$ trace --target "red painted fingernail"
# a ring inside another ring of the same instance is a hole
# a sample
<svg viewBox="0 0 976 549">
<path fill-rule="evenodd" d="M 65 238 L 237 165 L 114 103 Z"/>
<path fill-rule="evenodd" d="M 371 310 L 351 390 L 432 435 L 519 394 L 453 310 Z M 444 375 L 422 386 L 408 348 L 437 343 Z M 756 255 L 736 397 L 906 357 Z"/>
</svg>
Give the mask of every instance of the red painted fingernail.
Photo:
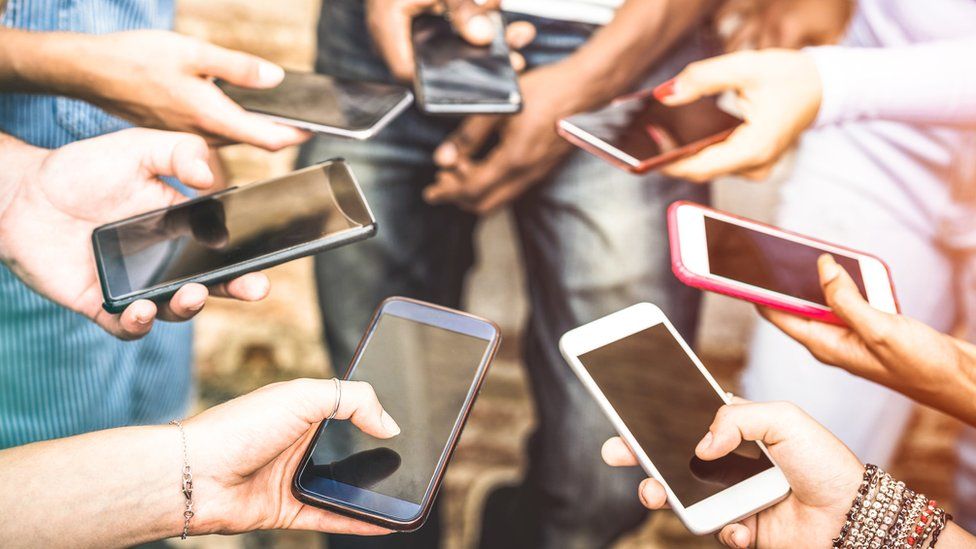
<svg viewBox="0 0 976 549">
<path fill-rule="evenodd" d="M 675 86 L 675 80 L 673 78 L 657 86 L 653 91 L 653 96 L 660 101 L 674 94 Z"/>
</svg>

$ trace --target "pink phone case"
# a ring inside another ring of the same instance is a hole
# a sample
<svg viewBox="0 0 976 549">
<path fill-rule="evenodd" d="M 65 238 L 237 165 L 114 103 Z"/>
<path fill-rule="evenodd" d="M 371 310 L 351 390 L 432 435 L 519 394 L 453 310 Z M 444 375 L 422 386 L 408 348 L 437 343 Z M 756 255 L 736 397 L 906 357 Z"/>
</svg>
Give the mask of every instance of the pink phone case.
<svg viewBox="0 0 976 549">
<path fill-rule="evenodd" d="M 858 255 L 868 256 L 877 259 L 884 266 L 895 302 L 896 310 L 901 311 L 894 289 L 894 285 L 891 279 L 889 266 L 877 256 L 790 231 L 771 225 L 711 208 L 689 201 L 677 201 L 668 207 L 668 228 L 672 270 L 678 279 L 689 286 L 729 296 L 819 321 L 844 326 L 844 322 L 832 312 L 806 305 L 799 305 L 786 300 L 779 300 L 774 297 L 746 288 L 735 287 L 721 281 L 702 276 L 689 271 L 681 261 L 680 244 L 677 223 L 677 209 L 683 205 L 692 206 L 706 211 L 719 213 L 745 222 L 751 225 L 757 225 L 771 229 L 783 234 L 800 237 Z"/>
<path fill-rule="evenodd" d="M 650 158 L 640 159 L 640 163 L 636 166 L 631 165 L 598 148 L 575 135 L 567 131 L 557 124 L 557 134 L 574 145 L 606 161 L 619 168 L 634 174 L 643 174 L 678 160 L 695 154 L 707 147 L 725 140 L 733 132 L 735 128 L 730 129 L 670 151 Z M 645 97 L 653 94 L 653 89 L 648 89 L 615 98 L 610 104 L 612 104 Z"/>
</svg>

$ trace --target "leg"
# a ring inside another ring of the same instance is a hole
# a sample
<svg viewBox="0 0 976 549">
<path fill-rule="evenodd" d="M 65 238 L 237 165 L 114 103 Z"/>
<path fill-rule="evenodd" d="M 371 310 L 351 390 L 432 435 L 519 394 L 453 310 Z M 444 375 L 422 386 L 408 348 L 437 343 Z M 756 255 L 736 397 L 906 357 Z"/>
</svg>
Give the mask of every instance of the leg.
<svg viewBox="0 0 976 549">
<path fill-rule="evenodd" d="M 784 187 L 777 222 L 783 227 L 876 254 L 890 264 L 903 311 L 942 331 L 950 329 L 955 316 L 950 263 L 935 243 L 935 238 L 921 214 L 905 214 L 914 204 L 900 196 L 899 189 L 886 183 L 884 173 L 856 148 L 846 147 L 842 129 L 824 129 L 813 133 L 804 139 L 793 175 Z M 744 395 L 754 400 L 789 400 L 800 405 L 842 439 L 863 460 L 885 466 L 891 458 L 910 415 L 912 402 L 899 394 L 835 368 L 822 366 L 807 351 L 766 322 L 760 322 L 753 336 L 747 369 L 743 377 Z"/>
<path fill-rule="evenodd" d="M 643 472 L 637 469 L 617 470 L 606 467 L 600 459 L 600 446 L 615 430 L 558 353 L 558 338 L 567 330 L 639 301 L 651 301 L 662 307 L 685 337 L 693 341 L 700 293 L 679 283 L 670 272 L 665 211 L 670 202 L 682 199 L 707 201 L 707 188 L 668 180 L 658 175 L 636 177 L 616 169 L 581 151 L 573 156 L 549 182 L 540 185 L 515 206 L 528 276 L 531 310 L 525 347 L 525 357 L 538 416 L 538 426 L 529 443 L 529 467 L 520 497 L 521 508 L 510 514 L 521 519 L 517 528 L 485 524 L 483 547 L 503 546 L 489 543 L 491 534 L 518 532 L 519 539 L 504 540 L 513 547 L 589 548 L 606 546 L 642 521 L 646 514 L 634 495 Z"/>
<path fill-rule="evenodd" d="M 345 370 L 376 306 L 388 296 L 401 295 L 458 307 L 465 273 L 473 262 L 472 237 L 474 218 L 452 207 L 429 207 L 422 199 L 422 188 L 434 179 L 432 152 L 454 125 L 449 121 L 428 119 L 412 108 L 369 142 L 318 137 L 303 147 L 299 160 L 300 166 L 338 156 L 348 160 L 378 221 L 379 233 L 371 239 L 321 254 L 315 258 L 316 285 L 331 362 L 340 374 Z M 362 3 L 358 0 L 327 0 L 323 2 L 317 70 L 336 75 L 361 80 L 391 80 L 382 61 L 374 55 L 363 19 Z M 370 538 L 336 535 L 328 536 L 329 549 L 412 548 L 436 548 L 440 543 L 439 512 L 436 505 L 425 526 L 413 533 Z"/>
</svg>

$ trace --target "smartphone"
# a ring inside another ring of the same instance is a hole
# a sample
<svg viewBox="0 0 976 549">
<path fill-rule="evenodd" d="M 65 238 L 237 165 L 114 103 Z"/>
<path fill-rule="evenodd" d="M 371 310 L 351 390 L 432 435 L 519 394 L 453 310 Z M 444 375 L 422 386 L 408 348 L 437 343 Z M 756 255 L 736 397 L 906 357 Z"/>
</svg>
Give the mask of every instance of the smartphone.
<svg viewBox="0 0 976 549">
<path fill-rule="evenodd" d="M 92 243 L 106 311 L 117 313 L 137 299 L 163 300 L 172 296 L 179 287 L 191 282 L 211 285 L 295 259 L 368 238 L 377 232 L 376 221 L 354 176 L 345 162 L 338 158 L 284 176 L 230 189 L 99 227 L 92 232 Z"/>
<path fill-rule="evenodd" d="M 573 144 L 627 171 L 638 174 L 647 172 L 697 152 L 728 137 L 741 123 L 741 119 L 729 113 L 731 107 L 721 107 L 718 96 L 705 97 L 687 105 L 669 107 L 655 99 L 651 89 L 617 99 L 600 110 L 577 114 L 560 120 L 557 127 L 558 133 Z"/>
<path fill-rule="evenodd" d="M 413 101 L 413 94 L 404 87 L 381 83 L 341 79 L 322 74 L 286 71 L 284 79 L 277 87 L 268 89 L 255 89 L 236 86 L 223 81 L 217 81 L 218 87 L 234 101 L 246 110 L 264 115 L 278 122 L 314 132 L 363 140 L 375 135 L 408 107 Z"/>
<path fill-rule="evenodd" d="M 711 462 L 696 458 L 695 448 L 709 428 L 718 409 L 729 402 L 728 397 L 657 306 L 642 302 L 568 332 L 560 339 L 560 350 L 566 360 L 635 455 L 644 471 L 664 485 L 671 508 L 688 529 L 698 535 L 710 533 L 772 505 L 786 497 L 789 487 L 785 477 L 759 442 L 744 442 L 729 455 Z"/>
<path fill-rule="evenodd" d="M 668 221 L 672 268 L 677 277 L 690 286 L 727 295 L 825 322 L 843 325 L 843 321 L 832 313 L 825 300 L 819 280 L 817 261 L 820 256 L 829 253 L 851 276 L 865 299 L 874 307 L 884 312 L 897 313 L 899 309 L 889 269 L 883 261 L 875 256 L 787 231 L 690 202 L 680 201 L 671 205 L 668 212 Z"/>
<path fill-rule="evenodd" d="M 498 32 L 490 46 L 473 46 L 457 34 L 448 20 L 441 16 L 425 14 L 415 17 L 412 22 L 412 38 L 415 60 L 415 91 L 420 109 L 425 113 L 461 115 L 474 114 L 513 114 L 521 111 L 522 99 L 517 75 L 510 62 L 509 51 L 504 35 L 504 22 L 497 12 L 490 15 Z"/>
<path fill-rule="evenodd" d="M 407 531 L 418 529 L 428 516 L 452 454 L 501 339 L 499 329 L 491 322 L 465 313 L 397 296 L 380 304 L 347 370 L 345 379 L 370 382 L 382 404 L 401 427 L 401 435 L 383 441 L 362 433 L 348 421 L 324 421 L 318 428 L 293 478 L 293 494 L 302 502 L 394 530 Z"/>
</svg>

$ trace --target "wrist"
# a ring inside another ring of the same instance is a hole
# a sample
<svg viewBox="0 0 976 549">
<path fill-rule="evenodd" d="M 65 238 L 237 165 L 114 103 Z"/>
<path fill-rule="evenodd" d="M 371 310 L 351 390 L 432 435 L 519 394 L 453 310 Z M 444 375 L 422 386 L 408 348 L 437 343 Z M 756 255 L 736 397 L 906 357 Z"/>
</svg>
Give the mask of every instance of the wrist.
<svg viewBox="0 0 976 549">
<path fill-rule="evenodd" d="M 3 48 L 0 54 L 5 56 L 1 63 L 9 68 L 11 74 L 5 75 L 10 88 L 26 91 L 57 94 L 85 98 L 83 91 L 98 84 L 90 81 L 92 59 L 99 59 L 92 49 L 98 37 L 79 33 L 65 32 L 42 32 L 17 30 L 3 35 L 9 42 L 9 47 Z"/>
</svg>

